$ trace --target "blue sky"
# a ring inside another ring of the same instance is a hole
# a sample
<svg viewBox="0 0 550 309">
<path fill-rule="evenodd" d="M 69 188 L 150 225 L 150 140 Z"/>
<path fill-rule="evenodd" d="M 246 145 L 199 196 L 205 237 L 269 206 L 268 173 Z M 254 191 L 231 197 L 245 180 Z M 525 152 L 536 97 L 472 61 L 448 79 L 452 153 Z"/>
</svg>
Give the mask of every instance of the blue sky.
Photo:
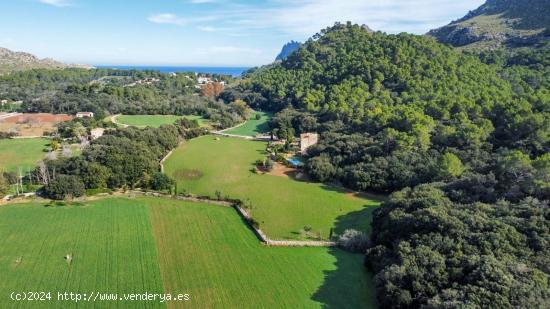
<svg viewBox="0 0 550 309">
<path fill-rule="evenodd" d="M 280 50 L 283 44 L 291 40 L 304 41 L 321 29 L 338 21 L 349 21 L 368 25 L 373 29 L 392 33 L 407 32 L 421 34 L 432 28 L 444 25 L 482 4 L 484 0 L 252 0 L 134 0 L 130 1 L 100 0 L 0 0 L 0 46 L 19 51 L 26 51 L 41 57 L 48 57 L 67 62 L 92 64 L 145 65 L 203 65 L 252 66 L 270 63 Z"/>
</svg>

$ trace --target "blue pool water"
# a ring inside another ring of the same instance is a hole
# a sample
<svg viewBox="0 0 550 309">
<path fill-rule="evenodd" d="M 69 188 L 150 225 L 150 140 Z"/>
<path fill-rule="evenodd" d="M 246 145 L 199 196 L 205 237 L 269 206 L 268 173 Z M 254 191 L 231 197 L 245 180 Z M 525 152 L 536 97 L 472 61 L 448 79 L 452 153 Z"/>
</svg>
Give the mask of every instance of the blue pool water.
<svg viewBox="0 0 550 309">
<path fill-rule="evenodd" d="M 286 160 L 291 164 L 295 166 L 300 166 L 302 164 L 301 160 L 300 160 L 297 158 L 294 157 Z"/>
</svg>

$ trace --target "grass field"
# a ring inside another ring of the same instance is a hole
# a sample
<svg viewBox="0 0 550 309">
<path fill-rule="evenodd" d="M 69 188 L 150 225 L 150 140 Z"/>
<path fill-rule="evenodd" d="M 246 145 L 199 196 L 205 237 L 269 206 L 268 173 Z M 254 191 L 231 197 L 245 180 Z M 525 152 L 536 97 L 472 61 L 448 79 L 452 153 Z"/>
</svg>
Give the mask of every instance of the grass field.
<svg viewBox="0 0 550 309">
<path fill-rule="evenodd" d="M 159 127 L 163 125 L 173 124 L 177 120 L 181 118 L 187 118 L 191 120 L 197 120 L 202 127 L 208 121 L 200 116 L 192 115 L 185 116 L 167 115 L 119 115 L 116 120 L 118 123 L 127 125 L 131 126 L 142 127 Z"/>
<path fill-rule="evenodd" d="M 234 138 L 222 138 L 218 140 L 211 136 L 204 136 L 187 142 L 174 151 L 172 155 L 165 161 L 165 172 L 178 181 L 178 190 L 196 194 L 214 196 L 217 190 L 224 196 L 241 199 L 252 206 L 251 214 L 260 222 L 260 227 L 271 239 L 302 239 L 301 230 L 307 225 L 311 226 L 313 232 L 321 232 L 322 238 L 328 238 L 330 229 L 334 228 L 336 233 L 342 233 L 345 228 L 353 228 L 366 231 L 370 228 L 371 213 L 380 202 L 376 199 L 362 198 L 344 190 L 317 183 L 299 182 L 286 177 L 257 174 L 250 171 L 255 161 L 264 157 L 265 143 Z"/>
<path fill-rule="evenodd" d="M 224 133 L 245 136 L 254 136 L 260 133 L 265 133 L 269 131 L 268 123 L 271 117 L 271 114 L 263 112 L 254 112 L 251 118 L 243 125 L 236 128 L 224 131 Z M 261 116 L 259 120 L 255 119 L 257 114 Z"/>
<path fill-rule="evenodd" d="M 37 162 L 44 158 L 46 153 L 43 151 L 49 143 L 49 140 L 41 138 L 32 138 L 28 139 L 0 139 L 0 170 L 11 172 L 17 172 L 20 166 L 22 169 L 23 173 L 26 173 L 28 168 L 33 169 Z"/>
<path fill-rule="evenodd" d="M 372 308 L 376 306 L 370 275 L 362 267 L 362 255 L 348 254 L 338 249 L 320 248 L 276 248 L 262 246 L 232 208 L 155 198 L 110 198 L 76 206 L 45 207 L 37 204 L 1 206 L 0 211 L 0 302 L 0 308 L 54 308 L 73 307 L 90 308 L 165 307 L 158 302 L 102 302 L 96 303 L 46 302 L 34 303 L 9 301 L 9 294 L 13 291 L 62 291 L 88 293 L 92 291 L 118 293 L 132 292 L 137 293 L 189 293 L 192 299 L 186 303 L 172 302 L 167 305 L 172 308 L 358 308 Z M 72 253 L 73 259 L 70 264 L 62 257 Z"/>
<path fill-rule="evenodd" d="M 336 308 L 365 308 L 374 306 L 374 297 L 369 276 L 361 265 L 362 255 L 349 254 L 337 249 L 319 248 L 284 248 L 266 247 L 260 244 L 253 234 L 231 208 L 186 203 L 184 208 L 179 201 L 167 202 L 150 198 L 151 216 L 160 258 L 162 275 L 167 292 L 189 291 L 193 296 L 190 303 L 192 307 L 209 308 L 311 308 L 323 305 Z"/>
<path fill-rule="evenodd" d="M 107 199 L 80 206 L 45 207 L 37 204 L 4 206 L 0 207 L 0 273 L 0 308 L 56 308 L 77 307 L 74 302 L 19 302 L 15 303 L 9 300 L 10 291 L 52 291 L 52 297 L 57 298 L 57 292 L 72 292 L 89 293 L 93 291 L 105 293 L 162 292 L 163 288 L 155 242 L 152 232 L 148 207 L 143 203 L 122 199 Z M 165 307 L 158 303 L 131 302 L 123 306 L 138 308 Z M 95 303 L 95 308 L 123 308 L 117 303 Z M 70 264 L 64 257 L 68 254 L 73 256 Z M 93 307 L 79 302 L 78 307 Z"/>
</svg>

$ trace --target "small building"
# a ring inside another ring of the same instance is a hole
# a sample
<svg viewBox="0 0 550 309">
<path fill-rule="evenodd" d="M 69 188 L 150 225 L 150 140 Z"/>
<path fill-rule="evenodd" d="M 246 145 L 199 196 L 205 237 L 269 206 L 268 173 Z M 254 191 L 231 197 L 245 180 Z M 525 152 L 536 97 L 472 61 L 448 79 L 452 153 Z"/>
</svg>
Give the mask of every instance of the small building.
<svg viewBox="0 0 550 309">
<path fill-rule="evenodd" d="M 198 77 L 197 82 L 198 80 L 199 85 L 200 83 L 201 85 L 210 83 L 210 78 L 206 77 Z"/>
<path fill-rule="evenodd" d="M 94 117 L 94 113 L 92 112 L 77 112 L 76 115 L 77 118 L 92 118 Z"/>
<path fill-rule="evenodd" d="M 304 133 L 300 135 L 300 150 L 302 154 L 306 154 L 308 148 L 318 143 L 319 137 L 320 136 L 316 133 Z"/>
<path fill-rule="evenodd" d="M 103 128 L 95 128 L 90 131 L 90 133 L 91 139 L 94 140 L 104 135 L 105 129 Z"/>
</svg>

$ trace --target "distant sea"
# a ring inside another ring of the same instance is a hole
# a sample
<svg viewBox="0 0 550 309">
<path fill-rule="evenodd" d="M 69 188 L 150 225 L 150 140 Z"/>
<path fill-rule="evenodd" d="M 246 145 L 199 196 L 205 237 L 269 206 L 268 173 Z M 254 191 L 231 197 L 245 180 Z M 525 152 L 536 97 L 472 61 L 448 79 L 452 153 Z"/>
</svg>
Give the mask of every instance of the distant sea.
<svg viewBox="0 0 550 309">
<path fill-rule="evenodd" d="M 164 73 L 177 72 L 190 72 L 212 74 L 217 74 L 230 75 L 234 77 L 240 76 L 244 72 L 250 68 L 246 67 L 211 67 L 189 66 L 136 66 L 114 65 L 98 65 L 94 67 L 101 68 L 117 69 L 130 70 L 156 70 L 160 71 Z"/>
</svg>

